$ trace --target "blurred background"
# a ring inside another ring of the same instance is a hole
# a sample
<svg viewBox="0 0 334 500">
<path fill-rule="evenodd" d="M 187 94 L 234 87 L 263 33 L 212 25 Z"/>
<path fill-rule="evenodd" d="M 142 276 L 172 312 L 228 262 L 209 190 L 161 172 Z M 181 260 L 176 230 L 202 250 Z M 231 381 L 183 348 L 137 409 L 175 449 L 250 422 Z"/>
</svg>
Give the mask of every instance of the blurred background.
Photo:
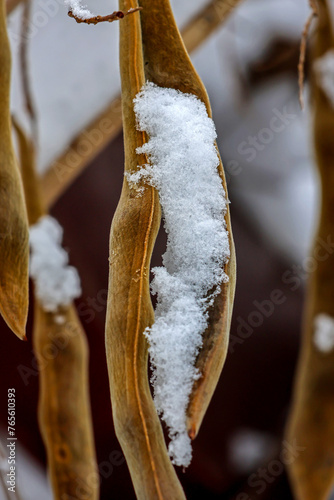
<svg viewBox="0 0 334 500">
<path fill-rule="evenodd" d="M 283 432 L 289 404 L 300 338 L 300 329 L 307 274 L 307 257 L 316 225 L 319 200 L 318 181 L 313 159 L 311 120 L 306 87 L 304 112 L 299 106 L 297 69 L 301 33 L 309 12 L 308 0 L 242 0 L 228 18 L 190 56 L 208 91 L 218 134 L 218 142 L 227 177 L 238 266 L 238 279 L 229 353 L 218 387 L 194 446 L 193 462 L 186 472 L 177 471 L 188 499 L 248 500 L 253 499 L 288 500 L 292 497 L 284 467 L 285 453 L 299 454 L 298 443 L 286 443 Z M 123 133 L 116 127 L 114 137 L 60 195 L 51 208 L 51 213 L 64 226 L 64 245 L 81 276 L 83 293 L 76 303 L 90 346 L 90 389 L 102 499 L 131 500 L 135 497 L 127 467 L 113 428 L 104 345 L 104 329 L 108 266 L 108 245 L 110 225 L 120 194 L 123 176 Z M 118 24 L 79 25 L 67 16 L 67 9 L 60 0 L 34 0 L 29 32 L 29 71 L 38 124 L 38 167 L 42 178 L 64 158 L 64 151 L 71 149 L 78 134 L 86 130 L 86 141 L 94 148 L 90 125 L 117 97 L 120 91 L 118 64 Z M 38 379 L 31 337 L 32 306 L 27 343 L 20 342 L 1 321 L 3 345 L 1 356 L 0 402 L 5 405 L 8 386 L 16 388 L 18 450 L 18 483 L 22 500 L 52 499 L 45 468 L 45 453 L 37 422 Z M 23 101 L 19 57 L 22 5 L 18 5 L 7 18 L 13 53 L 12 112 L 29 133 L 29 122 Z M 204 23 L 209 0 L 172 0 L 178 25 L 183 29 L 201 12 Z M 95 14 L 108 14 L 117 9 L 117 0 L 91 0 L 87 5 Z M 166 241 L 162 229 L 154 253 L 152 266 L 160 265 Z M 3 407 L 0 430 L 5 433 L 6 411 Z M 53 181 L 61 184 L 62 173 Z M 64 167 L 72 170 L 71 162 Z"/>
</svg>

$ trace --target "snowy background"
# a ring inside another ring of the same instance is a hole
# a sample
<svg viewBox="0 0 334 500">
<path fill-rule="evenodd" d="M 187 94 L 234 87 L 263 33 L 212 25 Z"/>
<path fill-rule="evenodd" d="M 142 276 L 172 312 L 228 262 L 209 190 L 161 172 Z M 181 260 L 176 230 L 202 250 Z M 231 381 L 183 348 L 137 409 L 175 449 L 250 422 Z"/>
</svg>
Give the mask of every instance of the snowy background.
<svg viewBox="0 0 334 500">
<path fill-rule="evenodd" d="M 316 197 L 316 180 L 310 159 L 309 112 L 301 113 L 297 102 L 296 73 L 274 79 L 258 87 L 247 99 L 243 94 L 243 84 L 248 68 L 262 57 L 276 37 L 297 42 L 309 12 L 308 3 L 295 0 L 247 0 L 242 3 L 226 23 L 194 53 L 192 59 L 209 92 L 218 131 L 219 143 L 226 169 L 237 162 L 243 173 L 233 177 L 232 190 L 237 192 L 244 206 L 248 206 L 251 219 L 256 219 L 261 229 L 282 253 L 299 258 L 307 252 L 315 217 Z M 35 0 L 30 25 L 30 57 L 32 86 L 38 117 L 39 144 L 39 171 L 44 172 L 50 165 L 69 145 L 75 136 L 91 122 L 120 92 L 118 64 L 118 23 L 93 26 L 77 24 L 67 16 L 67 7 L 59 0 L 51 0 L 50 4 L 41 0 Z M 18 58 L 21 6 L 8 18 L 14 56 L 12 103 L 13 112 L 23 123 L 27 123 L 22 104 Z M 285 108 L 296 117 L 271 139 L 264 133 L 261 151 L 257 151 L 255 159 L 237 149 L 251 136 L 258 136 L 264 128 L 268 128 L 275 109 L 282 113 Z M 188 1 L 173 0 L 172 4 L 178 23 L 181 28 L 206 5 L 206 0 Z M 117 1 L 98 1 L 87 3 L 93 13 L 104 15 L 117 9 Z"/>
<path fill-rule="evenodd" d="M 208 90 L 218 134 L 218 141 L 227 176 L 239 261 L 239 278 L 235 317 L 242 317 L 251 310 L 253 299 L 264 300 L 273 289 L 282 287 L 281 276 L 294 265 L 302 263 L 309 249 L 317 218 L 318 183 L 313 161 L 310 113 L 308 108 L 306 87 L 306 109 L 302 112 L 298 104 L 297 65 L 300 35 L 309 12 L 308 0 L 244 0 L 225 24 L 192 55 L 192 59 Z M 212 489 L 212 496 L 204 489 L 201 497 L 229 499 L 255 467 L 272 460 L 282 442 L 280 435 L 290 389 L 298 340 L 302 293 L 301 289 L 287 298 L 290 306 L 273 318 L 282 331 L 280 337 L 273 332 L 272 322 L 262 326 L 264 330 L 241 345 L 231 359 L 222 378 L 224 383 L 233 386 L 228 402 L 235 407 L 230 417 L 225 416 L 225 403 L 215 400 L 218 416 L 208 415 L 208 422 L 224 422 L 223 430 L 213 434 L 203 428 L 203 438 L 198 438 L 199 461 L 183 482 L 187 485 L 196 480 Z M 39 146 L 39 172 L 45 172 L 54 159 L 63 152 L 75 136 L 119 94 L 120 86 L 118 67 L 118 23 L 93 26 L 79 25 L 67 16 L 67 9 L 60 0 L 34 0 L 31 27 L 30 63 L 32 87 L 38 116 Z M 105 283 L 98 272 L 89 276 L 89 269 L 95 264 L 77 253 L 79 247 L 84 254 L 84 242 L 75 231 L 90 232 L 88 238 L 97 243 L 104 227 L 109 228 L 112 213 L 107 212 L 103 204 L 103 188 L 106 184 L 116 204 L 123 173 L 103 166 L 112 158 L 113 168 L 122 166 L 122 143 L 119 137 L 90 168 L 85 182 L 80 178 L 54 209 L 65 228 L 65 239 L 81 272 L 85 297 L 90 296 Z M 28 127 L 22 104 L 18 58 L 21 6 L 9 18 L 8 24 L 14 57 L 12 99 L 12 112 Z M 180 28 L 207 4 L 207 0 L 172 0 L 172 4 Z M 260 418 L 255 413 L 271 391 L 282 392 L 280 408 L 272 406 L 272 412 L 278 412 L 277 418 L 267 409 Z M 95 14 L 107 14 L 118 8 L 116 0 L 86 2 Z M 287 373 L 279 371 L 270 378 L 271 387 L 261 385 L 269 370 L 286 362 L 281 350 L 288 356 Z M 104 319 L 101 312 L 93 326 L 102 340 Z M 43 461 L 42 445 L 34 446 L 27 438 L 26 445 Z M 93 218 L 81 219 L 79 207 L 90 206 Z M 130 485 L 114 498 L 133 498 Z M 282 127 L 272 127 L 274 117 L 283 116 Z M 265 498 L 291 498 L 269 492 Z M 217 443 L 214 453 L 208 451 L 210 440 Z M 259 145 L 257 149 L 249 145 L 254 137 Z M 97 354 L 91 353 L 93 370 Z M 245 377 L 254 384 L 248 387 Z M 29 421 L 36 427 L 32 415 Z M 98 394 L 93 399 L 97 405 Z"/>
</svg>

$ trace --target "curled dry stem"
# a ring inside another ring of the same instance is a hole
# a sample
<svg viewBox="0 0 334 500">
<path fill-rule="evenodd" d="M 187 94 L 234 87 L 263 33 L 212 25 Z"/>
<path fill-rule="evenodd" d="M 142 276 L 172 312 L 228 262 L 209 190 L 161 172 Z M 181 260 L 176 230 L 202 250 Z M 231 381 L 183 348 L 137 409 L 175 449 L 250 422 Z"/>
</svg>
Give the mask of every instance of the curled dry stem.
<svg viewBox="0 0 334 500">
<path fill-rule="evenodd" d="M 307 41 L 310 28 L 313 20 L 318 14 L 318 9 L 317 5 L 316 0 L 309 0 L 310 8 L 311 8 L 311 12 L 305 24 L 302 34 L 300 48 L 300 54 L 298 66 L 298 74 L 299 94 L 299 98 L 301 109 L 304 109 L 304 97 L 303 95 L 304 91 L 305 69 L 305 65 L 307 45 Z"/>
<path fill-rule="evenodd" d="M 68 16 L 74 18 L 78 24 L 79 23 L 93 24 L 95 25 L 102 22 L 112 22 L 123 19 L 123 18 L 140 10 L 141 10 L 141 6 L 136 8 L 132 8 L 127 11 L 116 11 L 109 15 L 103 16 L 98 15 L 87 19 L 83 19 L 74 14 L 71 10 L 68 12 Z"/>
</svg>

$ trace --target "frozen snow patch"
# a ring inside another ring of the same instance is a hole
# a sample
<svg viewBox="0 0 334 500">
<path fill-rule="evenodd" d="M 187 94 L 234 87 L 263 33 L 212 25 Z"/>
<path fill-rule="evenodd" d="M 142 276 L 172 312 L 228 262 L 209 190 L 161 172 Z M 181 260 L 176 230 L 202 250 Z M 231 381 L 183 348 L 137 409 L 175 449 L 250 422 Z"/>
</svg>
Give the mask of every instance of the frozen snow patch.
<svg viewBox="0 0 334 500">
<path fill-rule="evenodd" d="M 318 81 L 330 102 L 333 108 L 334 106 L 334 50 L 332 49 L 324 54 L 321 58 L 317 59 L 314 63 L 314 67 L 318 77 Z"/>
<path fill-rule="evenodd" d="M 334 346 L 334 319 L 330 316 L 326 314 L 322 313 L 317 315 L 314 320 L 314 339 L 313 337 L 315 347 L 322 353 L 328 353 L 333 350 Z"/>
<path fill-rule="evenodd" d="M 140 167 L 136 173 L 127 176 L 128 182 L 136 189 L 146 183 L 153 186 L 158 190 L 163 213 L 165 228 L 168 236 L 167 250 L 163 257 L 163 267 L 153 269 L 152 291 L 158 298 L 155 323 L 146 333 L 150 343 L 150 355 L 153 371 L 154 398 L 156 407 L 169 429 L 170 442 L 169 452 L 173 462 L 177 465 L 188 466 L 191 460 L 191 443 L 186 426 L 186 411 L 194 381 L 200 376 L 193 365 L 202 343 L 202 335 L 208 324 L 208 309 L 215 297 L 220 291 L 220 285 L 229 279 L 223 270 L 230 257 L 229 241 L 224 216 L 228 207 L 221 179 L 218 172 L 219 160 L 215 145 L 216 133 L 214 123 L 208 115 L 204 103 L 195 96 L 172 89 L 161 88 L 148 82 L 133 101 L 139 130 L 148 133 L 149 141 L 137 150 L 137 154 L 146 154 L 150 163 Z"/>
<path fill-rule="evenodd" d="M 80 19 L 85 20 L 95 16 L 91 13 L 87 7 L 88 6 L 82 6 L 80 0 L 64 0 L 65 5 L 68 7 L 69 11 L 72 11 L 73 14 Z"/>
<path fill-rule="evenodd" d="M 30 246 L 31 250 L 30 275 L 34 282 L 36 295 L 45 311 L 52 312 L 56 312 L 59 307 L 65 307 L 70 305 L 73 300 L 81 295 L 80 279 L 77 270 L 73 267 L 68 265 L 68 254 L 61 246 L 63 231 L 60 225 L 53 217 L 46 215 L 30 228 Z"/>
</svg>

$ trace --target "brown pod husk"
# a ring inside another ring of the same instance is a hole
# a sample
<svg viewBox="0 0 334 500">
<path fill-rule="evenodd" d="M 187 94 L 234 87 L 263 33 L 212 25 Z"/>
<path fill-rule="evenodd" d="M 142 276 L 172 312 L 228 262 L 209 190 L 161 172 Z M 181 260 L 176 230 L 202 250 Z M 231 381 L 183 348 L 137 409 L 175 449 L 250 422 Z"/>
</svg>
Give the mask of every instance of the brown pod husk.
<svg viewBox="0 0 334 500">
<path fill-rule="evenodd" d="M 212 118 L 211 108 L 206 90 L 192 64 L 175 21 L 169 0 L 139 0 L 139 4 L 143 9 L 140 14 L 141 20 L 145 75 L 146 79 L 161 87 L 173 88 L 186 93 L 194 94 L 205 103 L 208 114 Z M 187 413 L 187 423 L 189 435 L 193 440 L 197 434 L 219 379 L 226 358 L 227 352 L 236 281 L 236 265 L 235 252 L 229 213 L 228 208 L 225 219 L 229 237 L 231 256 L 224 270 L 229 277 L 229 282 L 221 285 L 221 292 L 216 298 L 213 306 L 209 312 L 209 325 L 203 336 L 203 345 L 197 359 L 196 366 L 201 374 L 201 378 L 194 384 Z M 219 172 L 226 195 L 228 197 L 225 176 L 221 160 L 220 161 Z"/>
<path fill-rule="evenodd" d="M 6 25 L 5 1 L 1 0 L 0 13 L 0 65 L 1 69 L 0 84 L 0 140 L 1 144 L 0 153 L 0 256 L 1 260 L 0 273 L 0 312 L 9 327 L 20 339 L 25 339 L 25 329 L 28 311 L 28 276 L 29 242 L 28 224 L 21 181 L 14 153 L 11 132 L 10 105 L 10 91 L 11 57 Z"/>
<path fill-rule="evenodd" d="M 106 328 L 106 346 L 113 416 L 116 433 L 126 458 L 138 500 L 160 499 L 184 500 L 185 496 L 169 459 L 159 419 L 150 392 L 147 373 L 148 353 L 147 342 L 143 333 L 145 328 L 152 325 L 154 317 L 149 288 L 149 275 L 151 255 L 161 220 L 160 207 L 157 192 L 152 187 L 146 186 L 141 196 L 124 180 L 121 197 L 112 224 L 110 239 L 110 262 L 109 289 Z M 136 130 L 136 121 L 133 106 L 133 99 L 141 88 L 145 81 L 143 63 L 139 14 L 135 13 L 120 22 L 120 52 L 125 158 L 125 171 L 131 173 L 137 170 L 138 163 L 145 163 L 147 158 L 137 156 L 136 149 L 146 141 L 146 135 Z M 138 7 L 136 0 L 123 0 L 119 2 L 120 11 Z"/>
<path fill-rule="evenodd" d="M 333 139 L 334 123 L 334 110 L 320 86 L 313 65 L 312 72 L 312 93 L 314 112 L 314 136 L 315 154 L 320 175 L 322 191 L 322 205 L 319 226 L 312 254 L 317 257 L 317 266 L 309 281 L 307 303 L 303 328 L 302 348 L 299 361 L 291 411 L 289 417 L 286 435 L 289 443 L 295 444 L 300 448 L 296 457 L 288 463 L 288 469 L 296 500 L 328 500 L 334 484 L 334 351 L 323 353 L 316 348 L 314 342 L 314 320 L 317 315 L 324 313 L 334 318 L 334 252 L 333 248 L 334 234 L 334 143 Z M 331 15 L 327 1 L 321 0 L 318 4 L 318 21 L 315 41 L 312 52 L 312 62 L 334 48 L 334 40 L 331 21 Z"/>
<path fill-rule="evenodd" d="M 45 312 L 36 297 L 33 333 L 34 351 L 38 362 L 40 385 L 38 409 L 39 425 L 47 453 L 48 467 L 53 492 L 55 500 L 64 500 L 64 498 L 83 498 L 89 500 L 97 500 L 99 496 L 99 478 L 96 461 L 89 392 L 89 384 L 88 347 L 85 334 L 73 305 L 56 313 Z M 22 175 L 30 225 L 34 224 L 45 214 L 41 197 L 39 182 L 35 167 L 35 155 L 34 146 L 14 119 L 14 124 L 18 137 Z"/>
<path fill-rule="evenodd" d="M 55 500 L 62 500 L 66 498 L 84 498 L 88 500 L 97 500 L 99 496 L 99 477 L 96 464 L 95 451 L 89 396 L 88 363 L 88 348 L 85 334 L 73 305 L 60 312 L 63 324 L 57 324 L 55 313 L 46 313 L 36 300 L 34 319 L 33 343 L 40 374 L 40 390 L 38 412 L 40 430 L 47 450 L 48 469 Z"/>
</svg>

